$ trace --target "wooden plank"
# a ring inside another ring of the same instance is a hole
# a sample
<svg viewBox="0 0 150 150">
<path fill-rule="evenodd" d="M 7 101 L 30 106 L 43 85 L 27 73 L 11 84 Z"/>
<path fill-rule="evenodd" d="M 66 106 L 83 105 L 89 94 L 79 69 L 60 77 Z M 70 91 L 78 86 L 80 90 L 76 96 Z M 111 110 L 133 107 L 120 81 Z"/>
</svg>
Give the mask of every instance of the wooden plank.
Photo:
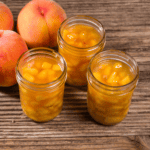
<svg viewBox="0 0 150 150">
<path fill-rule="evenodd" d="M 19 93 L 17 85 L 7 88 L 0 88 L 0 149 L 4 150 L 5 149 L 25 150 L 30 149 L 72 149 L 99 149 L 132 150 L 139 149 L 146 150 L 150 149 L 150 103 L 150 51 L 150 18 L 149 20 L 150 12 L 150 0 L 80 0 L 56 0 L 65 10 L 68 17 L 75 15 L 90 15 L 102 22 L 106 30 L 106 45 L 104 50 L 111 49 L 116 49 L 124 51 L 131 55 L 138 63 L 140 71 L 140 76 L 138 85 L 135 90 L 129 112 L 126 118 L 120 123 L 114 126 L 104 126 L 97 123 L 91 118 L 87 111 L 86 103 L 87 89 L 86 87 L 77 88 L 66 85 L 64 99 L 64 104 L 63 109 L 59 116 L 53 120 L 46 123 L 37 123 L 29 119 L 22 111 L 19 99 Z M 16 27 L 17 18 L 18 14 L 22 8 L 29 0 L 1 0 L 6 4 L 7 4 L 13 13 Z"/>
<path fill-rule="evenodd" d="M 0 140 L 0 144 L 3 148 L 7 149 L 8 148 L 12 148 L 17 150 L 22 149 L 24 150 L 29 149 L 51 149 L 60 149 L 61 146 L 61 149 L 110 149 L 108 148 L 119 150 L 127 150 L 129 146 L 131 150 L 135 150 L 137 148 L 134 143 L 134 141 L 132 141 L 128 138 L 124 137 L 101 137 L 86 137 L 68 138 L 60 138 L 60 139 L 53 137 L 53 138 L 46 139 L 48 138 L 38 139 L 31 139 L 33 138 L 25 139 L 19 139 L 11 140 L 13 139 L 4 140 Z"/>
<path fill-rule="evenodd" d="M 138 136 L 132 136 L 128 137 L 81 137 L 73 138 L 75 137 L 69 138 L 59 138 L 59 139 L 54 137 L 52 138 L 37 138 L 17 139 L 13 139 L 1 140 L 0 138 L 0 143 L 1 147 L 0 149 L 13 149 L 17 150 L 24 149 L 22 150 L 33 149 L 41 150 L 44 149 L 59 149 L 61 148 L 62 150 L 67 149 L 101 149 L 105 150 L 106 149 L 125 150 L 138 150 L 136 149 L 148 150 L 149 142 L 147 139 L 148 139 L 148 137 Z"/>
<path fill-rule="evenodd" d="M 65 136 L 63 137 L 82 136 L 111 136 L 115 135 L 116 136 L 139 135 L 150 135 L 150 125 L 149 127 L 150 121 L 150 102 L 149 98 L 145 97 L 145 93 L 149 93 L 149 88 L 145 86 L 141 90 L 142 84 L 139 83 L 139 85 L 135 91 L 130 109 L 128 114 L 124 121 L 114 126 L 109 127 L 98 124 L 90 117 L 87 111 L 86 102 L 86 93 L 85 88 L 79 88 L 71 87 L 66 85 L 64 100 L 64 104 L 63 109 L 59 116 L 53 120 L 46 123 L 41 124 L 34 122 L 24 115 L 21 108 L 19 98 L 18 96 L 14 98 L 3 98 L 5 97 L 0 98 L 0 104 L 2 111 L 0 111 L 0 126 L 1 126 L 0 130 L 1 134 L 0 133 L 0 138 L 21 138 L 26 136 L 31 137 L 54 137 L 52 136 L 60 137 Z M 16 92 L 15 96 L 19 91 L 15 89 L 19 86 L 15 85 L 14 88 Z"/>
</svg>

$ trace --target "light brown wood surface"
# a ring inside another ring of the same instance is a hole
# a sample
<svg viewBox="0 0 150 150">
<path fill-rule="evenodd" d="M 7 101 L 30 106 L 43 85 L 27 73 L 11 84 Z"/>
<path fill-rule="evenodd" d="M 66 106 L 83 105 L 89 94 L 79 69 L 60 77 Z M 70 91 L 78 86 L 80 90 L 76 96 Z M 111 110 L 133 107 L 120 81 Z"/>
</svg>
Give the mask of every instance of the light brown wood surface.
<svg viewBox="0 0 150 150">
<path fill-rule="evenodd" d="M 36 150 L 57 149 L 61 150 L 66 149 L 66 150 L 73 149 L 99 149 L 122 150 L 146 150 L 150 149 L 150 1 L 148 0 L 56 0 L 64 9 L 66 12 L 68 17 L 75 15 L 89 15 L 101 21 L 105 28 L 106 32 L 106 45 L 104 50 L 113 49 L 121 50 L 131 55 L 138 63 L 140 71 L 139 83 L 135 90 L 129 112 L 126 118 L 120 123 L 114 126 L 104 126 L 97 123 L 88 115 L 86 104 L 86 87 L 79 88 L 66 85 L 64 99 L 63 109 L 59 116 L 53 120 L 46 123 L 37 123 L 29 119 L 23 112 L 21 108 L 19 97 L 18 85 L 7 88 L 1 87 L 0 90 L 0 150 Z M 8 5 L 14 16 L 15 26 L 19 12 L 28 1 L 29 0 L 3 0 L 1 1 Z"/>
</svg>

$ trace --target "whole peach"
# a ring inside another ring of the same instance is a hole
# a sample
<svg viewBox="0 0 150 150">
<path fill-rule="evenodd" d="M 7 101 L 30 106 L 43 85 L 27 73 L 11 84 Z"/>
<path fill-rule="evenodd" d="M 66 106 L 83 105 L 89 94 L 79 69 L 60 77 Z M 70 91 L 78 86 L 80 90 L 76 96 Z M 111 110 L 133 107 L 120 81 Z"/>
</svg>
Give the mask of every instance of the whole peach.
<svg viewBox="0 0 150 150">
<path fill-rule="evenodd" d="M 18 32 L 25 41 L 30 48 L 39 47 L 55 47 L 57 44 L 57 32 L 61 23 L 66 19 L 66 14 L 62 7 L 57 3 L 51 0 L 32 0 L 24 6 L 22 10 L 20 12 L 17 19 L 17 30 Z"/>
<path fill-rule="evenodd" d="M 2 2 L 0 2 L 0 30 L 13 30 L 14 24 L 13 15 L 11 11 L 7 5 Z"/>
<path fill-rule="evenodd" d="M 28 48 L 25 42 L 18 33 L 15 32 L 11 30 L 0 30 L 0 86 L 4 87 L 8 87 L 13 85 L 16 84 L 15 69 L 17 62 L 18 59 L 22 53 L 28 50 Z"/>
</svg>

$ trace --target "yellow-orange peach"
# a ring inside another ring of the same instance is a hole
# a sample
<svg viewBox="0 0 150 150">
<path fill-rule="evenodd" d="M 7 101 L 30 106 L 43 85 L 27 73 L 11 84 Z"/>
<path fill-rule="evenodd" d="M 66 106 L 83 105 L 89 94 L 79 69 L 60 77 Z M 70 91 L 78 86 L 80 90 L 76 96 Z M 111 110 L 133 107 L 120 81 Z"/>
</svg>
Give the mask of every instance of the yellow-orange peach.
<svg viewBox="0 0 150 150">
<path fill-rule="evenodd" d="M 2 2 L 0 2 L 0 30 L 12 30 L 14 26 L 13 15 L 11 11 L 7 5 Z"/>
<path fill-rule="evenodd" d="M 57 32 L 61 23 L 66 19 L 66 14 L 62 7 L 57 3 L 53 1 L 49 0 L 32 0 L 24 6 L 22 10 L 20 12 L 17 19 L 17 31 L 26 42 L 27 44 L 30 48 L 39 47 L 53 47 L 57 45 Z"/>
<path fill-rule="evenodd" d="M 16 84 L 15 69 L 16 64 L 18 59 L 22 53 L 28 50 L 28 48 L 25 42 L 18 33 L 15 32 L 11 30 L 0 30 L 0 86 L 6 87 L 11 86 L 15 84 Z"/>
</svg>

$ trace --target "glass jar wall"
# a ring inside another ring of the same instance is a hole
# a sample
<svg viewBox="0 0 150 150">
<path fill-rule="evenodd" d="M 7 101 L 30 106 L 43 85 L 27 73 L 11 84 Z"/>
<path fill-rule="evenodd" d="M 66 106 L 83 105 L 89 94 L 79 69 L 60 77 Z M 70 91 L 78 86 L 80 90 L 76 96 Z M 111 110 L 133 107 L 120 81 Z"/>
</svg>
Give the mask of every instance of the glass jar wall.
<svg viewBox="0 0 150 150">
<path fill-rule="evenodd" d="M 103 50 L 105 43 L 105 31 L 103 25 L 97 20 L 91 17 L 87 16 L 75 16 L 69 18 L 62 23 L 59 29 L 58 34 L 58 43 L 59 53 L 65 58 L 67 65 L 67 83 L 74 86 L 82 86 L 87 84 L 86 76 L 87 68 L 88 65 L 91 58 L 98 52 Z"/>
<path fill-rule="evenodd" d="M 128 55 L 123 52 L 115 50 L 109 50 L 98 53 L 94 56 L 90 62 L 90 63 L 88 67 L 87 77 L 88 83 L 88 88 L 87 105 L 89 114 L 91 115 L 94 120 L 102 124 L 107 125 L 113 125 L 122 121 L 126 116 L 129 110 L 130 104 L 131 103 L 132 95 L 137 84 L 139 76 L 139 70 L 138 66 L 136 62 L 132 57 Z"/>
<path fill-rule="evenodd" d="M 63 104 L 64 89 L 65 85 L 66 77 L 66 70 L 67 70 L 65 61 L 61 55 L 53 50 L 48 48 L 36 48 L 28 51 L 23 54 L 19 59 L 16 68 L 16 76 L 19 87 L 20 99 L 22 108 L 24 112 L 27 116 L 35 121 L 39 122 L 43 122 L 48 121 L 54 118 L 61 112 Z"/>
</svg>

